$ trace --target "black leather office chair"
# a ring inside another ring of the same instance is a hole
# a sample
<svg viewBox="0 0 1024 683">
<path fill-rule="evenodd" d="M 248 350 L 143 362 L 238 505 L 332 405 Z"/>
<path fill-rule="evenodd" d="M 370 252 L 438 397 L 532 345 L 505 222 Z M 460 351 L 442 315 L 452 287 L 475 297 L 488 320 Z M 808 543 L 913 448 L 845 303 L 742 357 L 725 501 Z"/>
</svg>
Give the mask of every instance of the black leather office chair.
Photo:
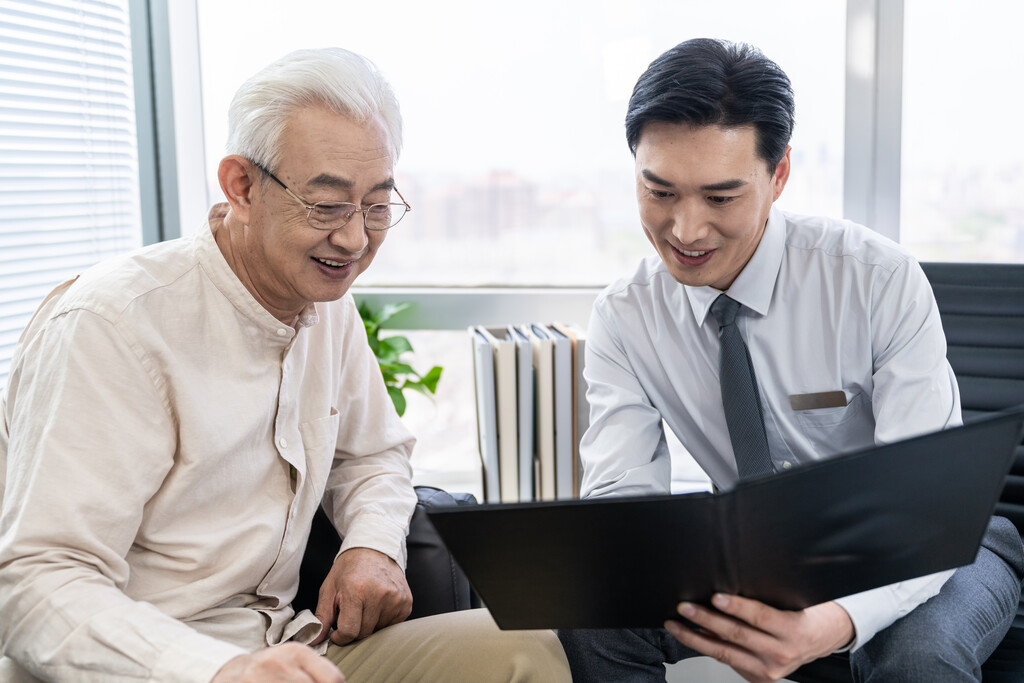
<svg viewBox="0 0 1024 683">
<path fill-rule="evenodd" d="M 469 493 L 449 493 L 433 487 L 417 486 L 418 502 L 410 523 L 410 529 L 407 539 L 408 558 L 406 575 L 413 597 L 413 606 L 410 619 L 480 606 L 479 600 L 472 591 L 468 581 L 447 550 L 425 513 L 428 507 L 475 504 L 477 500 Z M 320 586 L 330 569 L 340 546 L 340 538 L 321 507 L 314 518 L 310 537 L 300 570 L 300 584 L 293 606 L 297 612 L 303 609 L 315 610 Z"/>
</svg>

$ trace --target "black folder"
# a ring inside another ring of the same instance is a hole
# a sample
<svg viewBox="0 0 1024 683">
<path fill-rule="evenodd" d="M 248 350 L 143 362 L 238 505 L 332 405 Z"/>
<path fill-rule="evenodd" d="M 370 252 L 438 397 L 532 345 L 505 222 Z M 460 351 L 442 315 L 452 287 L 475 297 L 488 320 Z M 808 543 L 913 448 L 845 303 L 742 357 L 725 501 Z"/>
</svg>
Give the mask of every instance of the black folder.
<svg viewBox="0 0 1024 683">
<path fill-rule="evenodd" d="M 502 629 L 644 627 L 661 626 L 666 618 L 678 618 L 675 605 L 684 600 L 707 604 L 714 592 L 744 595 L 783 609 L 799 609 L 847 595 L 973 562 L 1024 430 L 1024 409 L 982 418 L 967 425 L 840 456 L 739 485 L 729 492 L 512 504 L 492 504 L 431 510 L 427 513 L 455 559 Z"/>
</svg>

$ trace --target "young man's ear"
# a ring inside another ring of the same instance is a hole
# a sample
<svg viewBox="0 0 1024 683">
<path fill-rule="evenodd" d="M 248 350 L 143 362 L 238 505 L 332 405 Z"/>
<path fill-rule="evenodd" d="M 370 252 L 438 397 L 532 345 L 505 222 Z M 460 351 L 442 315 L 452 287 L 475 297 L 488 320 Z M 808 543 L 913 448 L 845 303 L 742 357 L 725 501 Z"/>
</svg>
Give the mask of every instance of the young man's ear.
<svg viewBox="0 0 1024 683">
<path fill-rule="evenodd" d="M 791 163 L 790 159 L 791 151 L 791 146 L 787 146 L 782 158 L 777 165 L 772 179 L 773 189 L 773 202 L 777 200 L 781 194 L 788 180 L 791 168 Z"/>
<path fill-rule="evenodd" d="M 255 176 L 260 172 L 252 162 L 239 155 L 229 155 L 221 160 L 218 169 L 218 178 L 221 189 L 235 216 L 244 224 L 248 225 L 250 221 L 251 195 L 253 188 L 256 183 Z"/>
</svg>

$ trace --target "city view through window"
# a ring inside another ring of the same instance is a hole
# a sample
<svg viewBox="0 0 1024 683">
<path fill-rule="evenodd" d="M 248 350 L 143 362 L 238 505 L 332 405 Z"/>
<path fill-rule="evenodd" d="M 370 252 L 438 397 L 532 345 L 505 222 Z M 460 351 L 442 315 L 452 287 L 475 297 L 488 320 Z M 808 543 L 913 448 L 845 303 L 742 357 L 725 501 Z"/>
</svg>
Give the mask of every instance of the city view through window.
<svg viewBox="0 0 1024 683">
<path fill-rule="evenodd" d="M 683 39 L 702 36 L 724 37 L 755 43 L 789 72 L 797 92 L 798 123 L 793 143 L 794 171 L 781 205 L 806 213 L 842 213 L 845 7 L 840 2 L 787 2 L 771 6 L 743 1 L 728 12 L 691 2 L 630 6 L 614 1 L 547 3 L 531 0 L 506 7 L 454 1 L 444 9 L 403 1 L 391 5 L 392 21 L 386 42 L 373 30 L 337 31 L 338 25 L 369 26 L 380 21 L 378 8 L 299 0 L 282 5 L 251 0 L 199 4 L 207 156 L 211 185 L 226 135 L 226 110 L 232 93 L 256 66 L 300 47 L 340 45 L 371 58 L 395 86 L 405 118 L 405 147 L 397 168 L 397 183 L 414 210 L 392 232 L 373 265 L 359 280 L 362 285 L 475 285 L 601 286 L 628 270 L 650 250 L 636 219 L 633 161 L 625 142 L 623 119 L 633 84 L 652 59 Z M 295 15 L 317 18 L 310 22 L 294 22 Z"/>
<path fill-rule="evenodd" d="M 1007 262 L 1024 262 L 1024 134 L 1019 113 L 1024 107 L 1024 93 L 1018 85 L 1024 78 L 1024 61 L 1020 54 L 1018 28 L 1024 20 L 1024 4 L 990 0 L 965 4 L 954 0 L 908 0 L 905 5 L 904 78 L 902 144 L 901 241 L 921 260 Z"/>
<path fill-rule="evenodd" d="M 232 92 L 254 67 L 300 47 L 342 45 L 374 60 L 396 88 L 405 117 L 405 149 L 396 169 L 400 187 L 415 209 L 392 234 L 361 285 L 600 286 L 609 282 L 650 251 L 636 220 L 632 160 L 624 142 L 623 117 L 633 82 L 653 58 L 682 39 L 699 36 L 725 37 L 757 44 L 792 76 L 797 98 L 797 125 L 793 141 L 793 173 L 779 206 L 796 212 L 842 215 L 845 48 L 845 2 L 733 3 L 729 11 L 697 2 L 655 3 L 631 8 L 614 1 L 547 3 L 530 0 L 506 8 L 451 1 L 443 8 L 402 1 L 391 4 L 388 40 L 369 30 L 337 31 L 337 26 L 370 26 L 381 19 L 377 8 L 298 0 L 283 6 L 263 0 L 199 2 L 205 132 L 212 200 L 220 195 L 213 176 L 226 133 L 226 109 Z M 1024 135 L 1014 117 L 1024 104 L 1024 93 L 1010 85 L 1024 76 L 1011 31 L 1024 19 L 1024 5 L 988 0 L 966 5 L 949 0 L 905 2 L 901 204 L 901 240 L 921 260 L 1024 261 Z M 315 21 L 295 22 L 295 16 L 317 17 Z"/>
</svg>

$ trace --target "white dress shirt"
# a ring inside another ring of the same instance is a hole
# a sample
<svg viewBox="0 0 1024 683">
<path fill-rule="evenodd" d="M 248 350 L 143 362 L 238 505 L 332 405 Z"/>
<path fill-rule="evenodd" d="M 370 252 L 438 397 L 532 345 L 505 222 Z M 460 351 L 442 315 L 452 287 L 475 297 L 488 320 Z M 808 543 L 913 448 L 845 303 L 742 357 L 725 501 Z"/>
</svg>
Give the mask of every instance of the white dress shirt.
<svg viewBox="0 0 1024 683">
<path fill-rule="evenodd" d="M 6 473 L 0 520 L 0 648 L 0 680 L 32 680 L 26 674 L 59 681 L 208 681 L 231 657 L 290 639 L 309 642 L 321 627 L 311 612 L 292 613 L 300 563 L 315 510 L 322 501 L 344 539 L 340 550 L 358 546 L 381 550 L 405 567 L 405 533 L 415 502 L 409 458 L 414 441 L 395 413 L 351 296 L 309 306 L 291 327 L 278 321 L 255 300 L 229 268 L 208 227 L 194 237 L 162 243 L 98 265 L 58 291 L 41 307 L 16 349 L 0 422 L 0 486 Z"/>
<path fill-rule="evenodd" d="M 759 387 L 771 457 L 777 471 L 876 444 L 882 444 L 961 424 L 957 383 L 946 358 L 946 342 L 931 288 L 918 263 L 898 245 L 863 227 L 847 222 L 788 214 L 773 207 L 761 243 L 727 293 L 743 305 L 736 322 L 748 346 Z M 711 287 L 686 287 L 671 277 L 658 256 L 650 256 L 628 277 L 610 285 L 596 300 L 588 334 L 585 369 L 591 425 L 580 443 L 584 496 L 669 494 L 671 465 L 662 425 L 663 420 L 720 489 L 730 488 L 737 480 L 737 469 L 724 413 L 718 375 L 718 329 L 709 307 L 721 292 Z M 936 593 L 952 572 L 945 572 L 840 599 L 857 628 L 856 647 Z M 790 405 L 790 395 L 844 391 L 847 406 L 796 411 Z"/>
</svg>

